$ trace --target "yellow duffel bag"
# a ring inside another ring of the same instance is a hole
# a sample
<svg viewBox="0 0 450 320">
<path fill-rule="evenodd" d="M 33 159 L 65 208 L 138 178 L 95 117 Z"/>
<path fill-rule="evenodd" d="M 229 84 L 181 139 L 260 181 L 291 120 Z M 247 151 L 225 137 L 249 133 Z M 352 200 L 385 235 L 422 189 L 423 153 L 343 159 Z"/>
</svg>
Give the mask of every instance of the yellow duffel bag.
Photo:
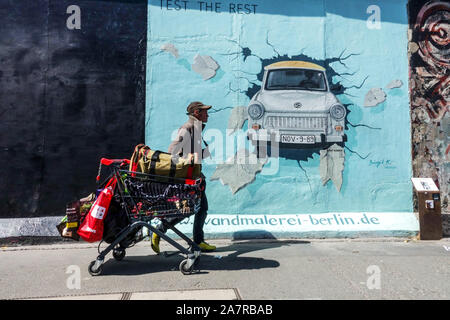
<svg viewBox="0 0 450 320">
<path fill-rule="evenodd" d="M 169 153 L 157 150 L 153 150 L 149 147 L 143 144 L 140 144 L 135 147 L 130 163 L 130 171 L 140 172 L 149 174 L 172 177 L 179 178 L 190 178 L 195 179 L 201 177 L 201 164 L 195 164 L 193 158 L 185 159 L 180 157 L 175 161 L 173 161 L 174 157 Z"/>
</svg>

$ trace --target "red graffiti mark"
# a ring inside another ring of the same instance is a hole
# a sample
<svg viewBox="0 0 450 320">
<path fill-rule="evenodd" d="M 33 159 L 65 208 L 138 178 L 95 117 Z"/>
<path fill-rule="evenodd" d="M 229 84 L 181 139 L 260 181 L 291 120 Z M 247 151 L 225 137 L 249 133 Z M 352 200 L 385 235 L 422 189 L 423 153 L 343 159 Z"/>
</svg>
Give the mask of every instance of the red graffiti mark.
<svg viewBox="0 0 450 320">
<path fill-rule="evenodd" d="M 419 48 L 418 54 L 426 64 L 424 67 L 416 68 L 414 71 L 418 76 L 414 82 L 415 93 L 413 93 L 415 105 L 422 107 L 426 110 L 430 118 L 435 122 L 439 122 L 444 116 L 450 108 L 450 75 L 449 71 L 450 63 L 450 3 L 439 1 L 430 1 L 423 6 L 417 16 L 416 22 L 414 30 Z"/>
<path fill-rule="evenodd" d="M 449 57 L 450 33 L 450 26 L 449 22 L 450 18 L 450 4 L 445 2 L 429 2 L 422 7 L 417 17 L 415 28 L 420 35 L 420 41 L 418 42 L 420 50 L 423 55 L 426 62 L 431 65 L 436 64 L 440 66 L 449 67 L 450 65 Z"/>
<path fill-rule="evenodd" d="M 445 152 L 446 156 L 449 154 L 450 150 L 450 143 L 447 147 Z"/>
<path fill-rule="evenodd" d="M 449 101 L 447 101 L 448 97 L 448 91 L 450 84 L 450 76 L 447 74 L 440 78 L 438 83 L 435 87 L 431 94 L 431 97 L 436 98 L 436 111 L 433 115 L 432 118 L 440 120 L 442 119 L 448 110 L 449 105 Z"/>
</svg>

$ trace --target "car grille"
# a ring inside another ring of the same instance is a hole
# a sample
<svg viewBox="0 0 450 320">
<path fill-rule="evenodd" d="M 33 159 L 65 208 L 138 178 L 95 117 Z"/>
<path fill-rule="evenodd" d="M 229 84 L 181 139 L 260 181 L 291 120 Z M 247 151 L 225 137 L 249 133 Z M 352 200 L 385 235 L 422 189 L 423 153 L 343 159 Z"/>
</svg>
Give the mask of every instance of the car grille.
<svg viewBox="0 0 450 320">
<path fill-rule="evenodd" d="M 311 130 L 315 130 L 319 131 L 326 130 L 327 126 L 327 117 L 298 117 L 276 116 L 267 116 L 265 123 L 266 128 L 275 129 L 292 129 Z"/>
</svg>

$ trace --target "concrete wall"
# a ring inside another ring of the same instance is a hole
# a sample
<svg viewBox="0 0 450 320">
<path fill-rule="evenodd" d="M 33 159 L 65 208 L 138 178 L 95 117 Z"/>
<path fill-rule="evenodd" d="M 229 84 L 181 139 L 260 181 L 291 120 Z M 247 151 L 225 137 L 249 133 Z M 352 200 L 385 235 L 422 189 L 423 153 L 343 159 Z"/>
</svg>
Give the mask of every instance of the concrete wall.
<svg viewBox="0 0 450 320">
<path fill-rule="evenodd" d="M 146 1 L 125 1 L 5 0 L 0 2 L 0 16 L 2 20 L 2 35 L 0 39 L 0 169 L 0 218 L 56 216 L 64 215 L 65 204 L 70 201 L 85 196 L 94 190 L 99 158 L 104 157 L 129 157 L 135 144 L 143 141 L 144 129 L 144 100 L 147 5 Z"/>
<path fill-rule="evenodd" d="M 450 191 L 449 187 L 450 183 L 450 118 L 449 114 L 450 100 L 450 59 L 449 50 L 450 44 L 449 35 L 450 3 L 440 1 L 420 1 L 414 0 L 409 3 L 410 40 L 409 47 L 410 72 L 411 116 L 412 126 L 413 174 L 417 177 L 431 177 L 440 188 L 442 209 L 446 213 L 450 213 L 448 204 Z"/>
<path fill-rule="evenodd" d="M 214 105 L 204 133 L 208 143 L 216 149 L 223 149 L 223 155 L 205 161 L 204 172 L 208 180 L 207 192 L 211 214 L 299 214 L 341 212 L 413 212 L 411 176 L 411 142 L 407 55 L 408 37 L 407 1 L 378 1 L 375 7 L 372 1 L 351 0 L 339 1 L 285 1 L 278 3 L 271 1 L 243 1 L 242 10 L 237 12 L 234 1 L 221 1 L 219 6 L 190 1 L 177 3 L 149 0 L 149 16 L 147 67 L 146 143 L 156 149 L 167 150 L 173 134 L 186 119 L 185 111 L 188 103 L 197 100 Z M 244 111 L 253 95 L 261 86 L 263 67 L 281 60 L 302 60 L 320 65 L 326 69 L 330 85 L 342 85 L 332 91 L 347 110 L 345 133 L 349 140 L 332 152 L 323 148 L 290 150 L 281 148 L 279 157 L 271 157 L 268 162 L 251 165 L 224 163 L 226 159 L 234 158 L 250 159 L 255 149 L 245 141 L 246 124 Z M 234 146 L 229 140 L 234 137 L 237 141 Z M 227 130 L 234 128 L 231 135 Z"/>
<path fill-rule="evenodd" d="M 204 2 L 172 0 L 20 1 L 5 0 L 0 4 L 3 32 L 0 42 L 0 168 L 0 218 L 56 217 L 39 219 L 5 220 L 0 234 L 46 235 L 64 212 L 65 203 L 94 191 L 99 157 L 129 157 L 134 146 L 143 141 L 154 149 L 166 150 L 178 128 L 186 120 L 185 109 L 189 102 L 197 100 L 213 105 L 204 134 L 214 157 L 204 162 L 210 213 L 205 229 L 209 236 L 222 232 L 236 235 L 240 231 L 265 230 L 265 232 L 316 236 L 379 235 L 405 235 L 417 230 L 417 223 L 410 213 L 415 210 L 411 176 L 432 177 L 440 187 L 444 211 L 448 212 L 449 153 L 448 88 L 448 33 L 434 32 L 448 26 L 448 5 L 440 1 L 394 0 L 367 1 L 363 0 L 289 0 L 278 3 L 269 0 Z M 248 126 L 246 107 L 261 87 L 264 67 L 274 62 L 294 60 L 314 63 L 324 67 L 333 93 L 346 109 L 345 127 L 346 141 L 334 146 L 294 149 L 280 148 L 279 154 L 261 162 L 254 162 L 255 148 L 245 139 Z M 189 234 L 192 221 L 186 219 L 180 227 Z M 250 229 L 240 223 L 245 220 L 255 224 Z"/>
</svg>

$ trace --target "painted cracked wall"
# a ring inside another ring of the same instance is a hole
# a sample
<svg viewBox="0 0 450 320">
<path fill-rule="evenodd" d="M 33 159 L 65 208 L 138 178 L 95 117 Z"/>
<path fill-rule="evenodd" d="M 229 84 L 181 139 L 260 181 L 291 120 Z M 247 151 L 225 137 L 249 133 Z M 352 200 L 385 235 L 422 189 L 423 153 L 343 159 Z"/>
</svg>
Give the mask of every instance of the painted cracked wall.
<svg viewBox="0 0 450 320">
<path fill-rule="evenodd" d="M 450 170 L 450 119 L 449 115 L 450 101 L 450 27 L 450 3 L 440 1 L 421 1 L 415 0 L 409 2 L 410 34 L 409 52 L 410 58 L 410 78 L 413 157 L 413 171 L 415 177 L 429 177 L 433 179 L 441 192 L 441 198 L 442 212 L 450 213 L 448 204 L 449 200 Z"/>
<path fill-rule="evenodd" d="M 204 160 L 203 172 L 207 178 L 207 193 L 210 213 L 226 214 L 277 214 L 372 211 L 412 211 L 411 158 L 411 139 L 408 82 L 407 35 L 408 25 L 406 1 L 382 0 L 374 8 L 371 1 L 352 0 L 340 1 L 285 1 L 281 4 L 262 0 L 235 2 L 226 1 L 216 2 L 150 0 L 148 8 L 148 49 L 147 54 L 146 143 L 153 149 L 166 150 L 178 128 L 186 121 L 186 107 L 190 102 L 199 100 L 212 106 L 204 135 L 212 150 L 213 158 Z M 304 61 L 324 67 L 332 93 L 346 110 L 344 130 L 347 138 L 345 142 L 323 146 L 310 146 L 298 149 L 279 148 L 279 154 L 260 159 L 255 156 L 255 147 L 245 138 L 249 123 L 247 109 L 251 99 L 261 89 L 264 67 L 280 61 Z"/>
</svg>

